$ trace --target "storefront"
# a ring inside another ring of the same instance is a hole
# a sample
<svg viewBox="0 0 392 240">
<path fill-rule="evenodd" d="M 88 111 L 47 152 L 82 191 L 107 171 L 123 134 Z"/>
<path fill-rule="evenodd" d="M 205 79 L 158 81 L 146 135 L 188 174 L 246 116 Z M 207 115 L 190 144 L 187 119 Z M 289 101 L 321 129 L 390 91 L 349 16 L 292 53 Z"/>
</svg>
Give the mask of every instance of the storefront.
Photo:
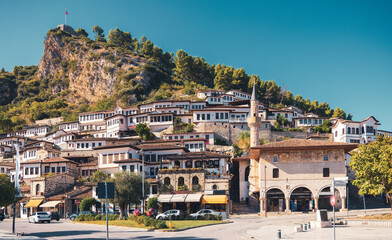
<svg viewBox="0 0 392 240">
<path fill-rule="evenodd" d="M 229 211 L 228 200 L 226 195 L 204 195 L 202 198 L 202 209 L 211 209 L 221 213 L 221 214 L 223 218 L 227 218 L 229 215 Z"/>
<path fill-rule="evenodd" d="M 204 194 L 188 194 L 185 200 L 185 201 L 187 205 L 187 209 L 188 213 L 195 213 L 201 209 L 201 199 L 203 195 Z"/>
<path fill-rule="evenodd" d="M 33 214 L 35 212 L 39 211 L 39 205 L 42 203 L 43 199 L 30 199 L 29 201 L 24 207 L 28 209 L 27 212 L 27 216 L 29 216 Z"/>
<path fill-rule="evenodd" d="M 49 201 L 47 202 L 46 202 L 40 205 L 40 208 L 44 209 L 43 210 L 43 211 L 50 212 L 60 212 L 59 209 L 59 207 L 61 203 L 61 201 Z"/>
</svg>

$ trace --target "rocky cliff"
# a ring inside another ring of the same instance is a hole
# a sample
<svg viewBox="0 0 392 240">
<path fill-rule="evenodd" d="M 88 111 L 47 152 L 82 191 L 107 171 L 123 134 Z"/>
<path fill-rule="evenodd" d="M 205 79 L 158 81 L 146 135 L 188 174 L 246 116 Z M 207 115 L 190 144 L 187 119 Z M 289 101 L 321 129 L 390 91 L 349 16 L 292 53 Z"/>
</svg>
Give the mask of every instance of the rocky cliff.
<svg viewBox="0 0 392 240">
<path fill-rule="evenodd" d="M 48 32 L 46 40 L 44 42 L 44 53 L 41 59 L 38 67 L 37 76 L 41 79 L 49 79 L 52 93 L 56 95 L 64 91 L 68 94 L 66 99 L 70 102 L 75 103 L 82 99 L 87 102 L 94 103 L 104 98 L 112 96 L 116 90 L 121 91 L 120 75 L 129 74 L 133 73 L 132 81 L 143 83 L 144 87 L 148 86 L 148 78 L 143 71 L 143 67 L 146 63 L 146 59 L 129 52 L 110 46 L 106 43 L 95 42 L 83 36 L 78 36 L 72 35 L 59 29 L 53 29 Z M 136 97 L 130 94 L 130 98 L 136 98 L 132 101 L 137 101 Z"/>
</svg>

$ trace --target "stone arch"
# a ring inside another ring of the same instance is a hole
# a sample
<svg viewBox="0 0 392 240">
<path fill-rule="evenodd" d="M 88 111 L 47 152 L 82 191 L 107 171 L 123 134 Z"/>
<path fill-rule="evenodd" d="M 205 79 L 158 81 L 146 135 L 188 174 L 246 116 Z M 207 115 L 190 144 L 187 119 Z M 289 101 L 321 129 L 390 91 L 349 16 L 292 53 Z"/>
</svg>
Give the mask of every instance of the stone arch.
<svg viewBox="0 0 392 240">
<path fill-rule="evenodd" d="M 300 185 L 291 189 L 289 196 L 290 198 L 289 205 L 290 203 L 290 210 L 293 211 L 298 211 L 305 212 L 313 210 L 314 206 L 314 193 L 309 186 Z"/>
<path fill-rule="evenodd" d="M 281 212 L 285 211 L 286 207 L 285 194 L 279 187 L 271 187 L 266 190 L 267 201 L 267 209 L 265 209 L 269 212 Z"/>
<path fill-rule="evenodd" d="M 317 194 L 318 200 L 318 209 L 322 209 L 331 210 L 333 209 L 331 205 L 330 206 L 331 189 L 329 189 L 333 186 L 331 184 L 323 186 L 318 192 L 318 196 Z M 335 206 L 335 209 L 340 209 L 342 205 L 342 198 L 341 191 L 337 188 L 335 186 L 335 192 L 334 194 L 337 200 L 337 202 Z"/>
</svg>

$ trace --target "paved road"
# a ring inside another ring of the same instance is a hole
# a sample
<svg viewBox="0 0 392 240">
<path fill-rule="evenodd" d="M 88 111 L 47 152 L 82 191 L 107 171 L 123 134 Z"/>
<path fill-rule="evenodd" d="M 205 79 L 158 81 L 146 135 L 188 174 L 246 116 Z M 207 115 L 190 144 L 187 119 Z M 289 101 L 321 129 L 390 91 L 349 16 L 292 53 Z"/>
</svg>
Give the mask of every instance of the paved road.
<svg viewBox="0 0 392 240">
<path fill-rule="evenodd" d="M 220 239 L 225 240 L 236 239 L 276 239 L 276 233 L 278 229 L 282 230 L 282 235 L 283 239 L 332 239 L 332 229 L 312 229 L 308 232 L 298 233 L 294 233 L 294 227 L 301 223 L 315 220 L 315 214 L 293 214 L 295 215 L 270 216 L 266 219 L 255 215 L 242 216 L 232 217 L 233 223 L 212 226 L 208 226 L 179 232 L 148 232 L 129 228 L 110 226 L 110 239 L 114 239 L 167 240 L 171 239 L 176 240 L 182 239 L 189 240 L 211 240 Z M 20 238 L 25 239 L 33 238 L 38 239 L 52 239 L 56 240 L 65 239 L 105 239 L 105 226 L 88 224 L 73 223 L 69 221 L 52 222 L 49 224 L 29 224 L 26 220 L 18 219 L 16 227 L 17 232 L 24 232 L 29 234 L 29 238 Z M 388 239 L 392 234 L 392 229 L 386 228 L 354 227 L 343 226 L 337 229 L 337 239 Z M 4 222 L 0 222 L 0 239 L 14 239 L 4 237 L 4 231 L 10 231 L 12 222 L 7 218 Z M 352 214 L 363 214 L 361 211 L 349 213 Z M 345 216 L 347 213 L 339 213 L 338 216 Z"/>
</svg>

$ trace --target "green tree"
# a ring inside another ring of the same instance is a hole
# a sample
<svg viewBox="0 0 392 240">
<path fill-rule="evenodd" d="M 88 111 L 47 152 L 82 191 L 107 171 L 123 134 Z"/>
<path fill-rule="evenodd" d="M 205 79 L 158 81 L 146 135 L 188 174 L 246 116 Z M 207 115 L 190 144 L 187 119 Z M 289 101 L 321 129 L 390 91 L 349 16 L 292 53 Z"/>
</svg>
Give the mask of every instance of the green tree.
<svg viewBox="0 0 392 240">
<path fill-rule="evenodd" d="M 384 136 L 377 136 L 377 141 L 366 144 L 360 145 L 357 150 L 353 152 L 349 166 L 351 169 L 356 171 L 356 179 L 351 182 L 358 187 L 360 194 L 367 194 L 374 195 L 386 194 L 392 209 L 392 137 Z"/>
<path fill-rule="evenodd" d="M 332 117 L 335 118 L 346 119 L 346 113 L 341 109 L 337 107 L 336 107 L 333 113 Z"/>
<path fill-rule="evenodd" d="M 128 32 L 124 32 L 120 30 L 117 28 L 114 29 L 116 30 L 110 30 L 108 36 L 107 35 L 108 43 L 111 44 L 116 45 L 124 48 L 132 50 L 134 45 L 133 44 L 133 40 L 131 34 Z"/>
<path fill-rule="evenodd" d="M 153 197 L 149 198 L 146 205 L 147 205 L 147 210 L 152 208 L 157 209 L 158 203 L 158 198 L 156 197 Z"/>
<path fill-rule="evenodd" d="M 79 36 L 83 36 L 88 37 L 88 33 L 83 29 L 82 28 L 78 28 L 76 31 L 76 32 Z"/>
<path fill-rule="evenodd" d="M 93 32 L 95 35 L 95 41 L 105 41 L 104 37 L 105 35 L 103 33 L 104 31 L 100 26 L 96 25 L 94 26 L 93 27 Z"/>
<path fill-rule="evenodd" d="M 97 170 L 93 175 L 93 176 L 91 181 L 94 182 L 103 182 L 107 180 L 108 179 L 108 175 L 105 173 L 99 170 Z"/>
<path fill-rule="evenodd" d="M 322 124 L 314 127 L 314 132 L 325 133 L 330 133 L 331 131 L 331 123 L 327 120 L 325 120 Z"/>
<path fill-rule="evenodd" d="M 248 131 L 242 131 L 239 135 L 238 143 L 238 147 L 243 148 L 241 149 L 249 150 L 250 144 L 250 132 Z"/>
<path fill-rule="evenodd" d="M 150 40 L 146 40 L 141 46 L 140 53 L 148 57 L 149 57 L 153 56 L 154 52 L 154 45 Z"/>
<path fill-rule="evenodd" d="M 154 139 L 154 135 L 152 134 L 150 129 L 147 125 L 146 123 L 140 123 L 136 125 L 135 131 L 142 140 L 149 140 Z"/>
<path fill-rule="evenodd" d="M 242 156 L 243 152 L 243 151 L 237 144 L 233 144 L 232 146 L 234 150 L 234 157 L 237 157 Z"/>
<path fill-rule="evenodd" d="M 13 203 L 13 202 L 15 198 L 16 191 L 14 185 L 10 180 L 10 178 L 8 175 L 4 174 L 0 174 L 0 207 L 6 207 Z"/>
<path fill-rule="evenodd" d="M 347 120 L 352 120 L 353 117 L 351 113 L 350 112 L 347 116 Z"/>
<path fill-rule="evenodd" d="M 95 198 L 91 197 L 87 198 L 84 198 L 80 203 L 80 207 L 79 205 L 80 211 L 91 211 L 92 206 L 95 204 L 96 204 L 97 200 Z"/>
<path fill-rule="evenodd" d="M 114 177 L 115 187 L 115 197 L 114 202 L 119 205 L 120 209 L 120 218 L 126 215 L 126 209 L 129 204 L 140 204 L 140 201 L 143 199 L 142 194 L 142 178 L 141 174 L 137 173 L 130 173 L 126 171 L 122 171 L 115 173 L 115 179 Z M 146 180 L 144 184 L 144 188 L 145 198 L 148 194 L 149 184 Z"/>
</svg>

